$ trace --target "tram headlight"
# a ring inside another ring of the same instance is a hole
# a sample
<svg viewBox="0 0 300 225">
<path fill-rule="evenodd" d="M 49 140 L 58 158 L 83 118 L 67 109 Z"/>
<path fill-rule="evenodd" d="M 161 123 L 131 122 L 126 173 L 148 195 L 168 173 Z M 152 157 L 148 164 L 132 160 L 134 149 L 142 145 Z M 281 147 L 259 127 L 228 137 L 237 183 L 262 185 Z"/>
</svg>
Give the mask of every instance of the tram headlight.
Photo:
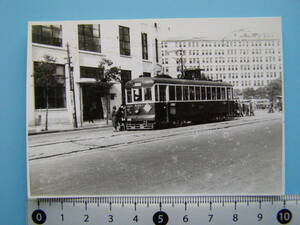
<svg viewBox="0 0 300 225">
<path fill-rule="evenodd" d="M 134 112 L 135 114 L 139 114 L 140 109 L 136 109 Z"/>
</svg>

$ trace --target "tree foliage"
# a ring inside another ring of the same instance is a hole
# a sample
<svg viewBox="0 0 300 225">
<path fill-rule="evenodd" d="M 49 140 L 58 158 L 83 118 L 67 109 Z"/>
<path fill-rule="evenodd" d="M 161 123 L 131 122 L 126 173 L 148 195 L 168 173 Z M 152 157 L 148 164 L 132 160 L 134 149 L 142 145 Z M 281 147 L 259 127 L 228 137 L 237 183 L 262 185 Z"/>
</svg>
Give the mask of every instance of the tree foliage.
<svg viewBox="0 0 300 225">
<path fill-rule="evenodd" d="M 110 91 L 110 87 L 111 88 L 113 84 L 112 81 L 116 81 L 119 82 L 121 81 L 120 68 L 113 66 L 112 67 L 113 63 L 111 60 L 105 58 L 101 59 L 98 66 L 100 70 L 99 69 L 99 74 L 96 74 L 95 78 L 96 82 L 96 84 L 99 88 L 99 92 L 102 97 L 105 96 L 109 95 Z"/>
<path fill-rule="evenodd" d="M 256 89 L 251 88 L 247 88 L 242 91 L 243 97 L 247 99 L 252 98 L 261 98 L 259 99 L 267 98 L 271 100 L 272 100 L 277 96 L 281 96 L 282 94 L 282 82 L 279 78 L 278 80 L 274 80 L 270 82 L 267 86 L 258 88 Z"/>
<path fill-rule="evenodd" d="M 47 92 L 49 88 L 57 86 L 58 82 L 59 82 L 57 78 L 55 77 L 56 71 L 56 66 L 55 62 L 56 62 L 55 58 L 52 57 L 48 55 L 46 55 L 43 57 L 43 61 L 37 62 L 34 69 L 34 78 L 35 86 L 45 88 Z"/>
</svg>

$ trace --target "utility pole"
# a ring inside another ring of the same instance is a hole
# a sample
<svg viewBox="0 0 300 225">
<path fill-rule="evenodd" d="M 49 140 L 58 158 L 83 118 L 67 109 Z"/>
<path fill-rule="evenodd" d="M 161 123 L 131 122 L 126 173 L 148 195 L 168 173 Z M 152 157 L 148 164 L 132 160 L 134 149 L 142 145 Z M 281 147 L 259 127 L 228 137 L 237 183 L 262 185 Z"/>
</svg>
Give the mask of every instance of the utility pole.
<svg viewBox="0 0 300 225">
<path fill-rule="evenodd" d="M 73 101 L 73 124 L 74 128 L 78 128 L 77 118 L 76 111 L 76 104 L 75 97 L 74 82 L 73 71 L 73 67 L 71 65 L 71 59 L 70 54 L 69 43 L 67 43 L 67 62 L 69 74 L 70 88 L 71 93 L 72 91 Z"/>
</svg>

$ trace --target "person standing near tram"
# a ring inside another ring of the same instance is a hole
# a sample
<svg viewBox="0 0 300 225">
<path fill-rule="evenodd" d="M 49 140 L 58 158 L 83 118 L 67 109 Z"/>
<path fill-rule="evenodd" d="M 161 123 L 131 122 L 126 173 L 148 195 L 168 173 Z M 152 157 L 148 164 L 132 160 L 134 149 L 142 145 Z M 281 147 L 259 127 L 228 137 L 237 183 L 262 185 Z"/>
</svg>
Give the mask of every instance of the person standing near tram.
<svg viewBox="0 0 300 225">
<path fill-rule="evenodd" d="M 117 113 L 116 106 L 113 106 L 112 114 L 111 115 L 112 121 L 113 131 L 115 132 L 117 131 L 118 123 Z"/>
</svg>

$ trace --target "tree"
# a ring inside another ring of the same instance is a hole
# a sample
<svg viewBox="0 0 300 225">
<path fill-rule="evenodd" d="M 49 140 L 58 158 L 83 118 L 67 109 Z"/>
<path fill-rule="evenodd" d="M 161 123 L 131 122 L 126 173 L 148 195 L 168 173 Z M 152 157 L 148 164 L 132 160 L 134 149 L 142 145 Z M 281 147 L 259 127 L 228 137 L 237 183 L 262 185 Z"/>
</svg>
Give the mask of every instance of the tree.
<svg viewBox="0 0 300 225">
<path fill-rule="evenodd" d="M 100 61 L 98 66 L 100 70 L 99 69 L 99 74 L 96 74 L 95 78 L 96 82 L 96 85 L 100 88 L 98 89 L 99 91 L 100 97 L 104 97 L 105 98 L 105 102 L 106 114 L 107 114 L 106 118 L 106 122 L 108 125 L 108 118 L 110 111 L 110 90 L 113 84 L 112 82 L 114 81 L 121 82 L 120 69 L 119 67 L 113 66 L 113 62 L 111 60 L 104 58 L 103 57 Z"/>
<path fill-rule="evenodd" d="M 274 80 L 269 83 L 266 87 L 266 92 L 269 98 L 269 100 L 274 101 L 274 100 L 276 97 L 277 96 L 281 96 L 282 94 L 282 80 L 280 79 L 276 79 L 278 80 Z"/>
<path fill-rule="evenodd" d="M 36 91 L 39 87 L 40 88 L 44 91 L 46 103 L 45 128 L 44 130 L 47 131 L 48 129 L 48 123 L 49 95 L 49 91 L 53 88 L 57 87 L 60 83 L 59 84 L 59 79 L 57 79 L 55 75 L 56 73 L 56 66 L 55 62 L 56 62 L 55 58 L 52 57 L 48 55 L 44 55 L 42 61 L 36 63 L 34 68 L 34 72 L 33 77 L 34 75 L 34 81 L 35 89 Z"/>
</svg>

